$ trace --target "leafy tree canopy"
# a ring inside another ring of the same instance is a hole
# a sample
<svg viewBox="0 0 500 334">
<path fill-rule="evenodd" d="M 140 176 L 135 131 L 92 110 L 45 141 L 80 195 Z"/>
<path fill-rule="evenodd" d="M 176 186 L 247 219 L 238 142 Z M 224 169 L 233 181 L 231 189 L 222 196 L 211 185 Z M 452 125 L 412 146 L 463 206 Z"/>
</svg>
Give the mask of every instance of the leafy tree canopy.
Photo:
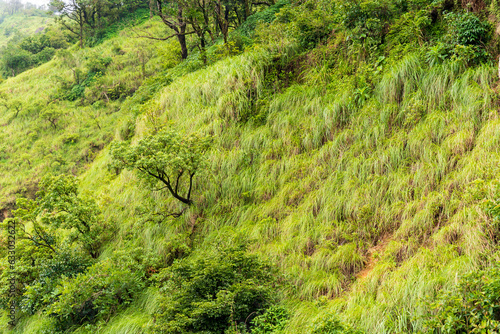
<svg viewBox="0 0 500 334">
<path fill-rule="evenodd" d="M 112 167 L 122 169 L 122 168 L 139 171 L 143 177 L 155 186 L 159 181 L 170 192 L 173 197 L 185 204 L 191 205 L 193 202 L 191 198 L 192 194 L 193 182 L 194 176 L 204 168 L 206 160 L 204 154 L 209 147 L 211 141 L 210 137 L 193 134 L 184 136 L 172 130 L 164 129 L 139 141 L 136 145 L 131 145 L 126 142 L 114 143 L 111 148 L 111 154 L 113 158 Z"/>
</svg>

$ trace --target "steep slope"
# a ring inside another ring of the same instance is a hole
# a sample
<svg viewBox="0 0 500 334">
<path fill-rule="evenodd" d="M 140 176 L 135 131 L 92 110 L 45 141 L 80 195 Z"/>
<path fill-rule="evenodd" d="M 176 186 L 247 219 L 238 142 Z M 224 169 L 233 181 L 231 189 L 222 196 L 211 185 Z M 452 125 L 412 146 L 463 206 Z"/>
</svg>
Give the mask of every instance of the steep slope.
<svg viewBox="0 0 500 334">
<path fill-rule="evenodd" d="M 301 10 L 318 22 L 329 21 L 307 6 L 296 9 L 294 21 L 287 16 L 287 7 L 273 24 L 257 30 L 256 43 L 238 54 L 219 58 L 204 67 L 196 56 L 178 65 L 176 44 L 153 43 L 147 69 L 151 78 L 143 82 L 136 39 L 114 38 L 96 49 L 74 50 L 75 59 L 89 59 L 82 67 L 91 79 L 83 99 L 73 102 L 62 99 L 60 89 L 74 93 L 75 87 L 59 88 L 74 75 L 67 64 L 79 69 L 74 60 L 60 58 L 1 84 L 0 89 L 24 98 L 31 105 L 50 100 L 61 111 L 53 127 L 45 106 L 13 118 L 13 111 L 3 113 L 1 176 L 2 205 L 9 210 L 20 192 L 30 196 L 44 173 L 72 173 L 80 175 L 80 187 L 96 199 L 106 221 L 115 223 L 116 231 L 103 247 L 97 265 L 89 266 L 88 275 L 64 279 L 54 296 L 93 286 L 90 277 L 100 270 L 105 272 L 114 262 L 142 275 L 131 299 L 95 322 L 74 324 L 69 330 L 76 333 L 151 333 L 170 301 L 160 274 L 169 266 L 206 257 L 234 245 L 245 244 L 247 251 L 274 264 L 279 272 L 273 290 L 290 315 L 284 329 L 262 333 L 334 333 L 337 318 L 366 333 L 409 333 L 429 330 L 425 319 L 431 313 L 425 301 L 434 301 L 439 290 L 452 288 L 463 274 L 492 266 L 498 259 L 498 225 L 484 201 L 498 205 L 499 126 L 497 69 L 490 60 L 457 53 L 433 58 L 434 37 L 429 37 L 424 51 L 418 36 L 396 30 L 405 16 L 395 22 L 384 48 L 370 55 L 369 45 L 353 45 L 346 31 L 337 31 L 313 48 L 305 48 L 299 28 Z M 166 217 L 166 213 L 185 208 L 165 191 L 146 187 L 140 173 L 109 168 L 113 161 L 108 144 L 113 140 L 136 145 L 160 128 L 172 129 L 183 137 L 196 133 L 212 137 L 205 170 L 194 179 L 193 194 L 195 205 L 186 208 L 180 217 Z M 58 302 L 51 300 L 30 315 L 27 311 L 12 333 L 37 333 L 48 329 L 53 318 L 44 311 Z M 444 15 L 446 8 L 437 6 L 409 10 L 409 17 L 417 13 L 431 20 L 433 15 Z M 107 95 L 122 86 L 129 98 L 110 102 Z M 95 78 L 90 66 L 102 66 L 104 76 Z M 60 87 L 51 85 L 62 72 L 64 76 Z M 102 59 L 110 65 L 92 65 L 91 60 Z M 317 32 L 308 25 L 301 33 L 312 31 L 312 40 Z M 401 42 L 402 38 L 414 38 L 411 42 Z"/>
<path fill-rule="evenodd" d="M 48 17 L 36 16 L 37 15 L 30 16 L 22 14 L 16 14 L 18 15 L 7 16 L 0 24 L 0 47 L 6 46 L 9 40 L 10 40 L 17 34 L 24 36 L 32 35 L 36 33 L 36 32 L 40 32 L 53 22 L 53 18 Z"/>
</svg>

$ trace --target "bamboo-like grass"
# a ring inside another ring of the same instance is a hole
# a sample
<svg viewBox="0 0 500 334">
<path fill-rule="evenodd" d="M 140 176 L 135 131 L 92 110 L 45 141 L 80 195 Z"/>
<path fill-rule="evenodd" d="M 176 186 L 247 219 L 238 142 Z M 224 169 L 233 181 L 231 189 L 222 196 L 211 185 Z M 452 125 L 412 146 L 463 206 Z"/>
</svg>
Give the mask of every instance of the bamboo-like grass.
<svg viewBox="0 0 500 334">
<path fill-rule="evenodd" d="M 494 67 L 486 65 L 466 70 L 446 63 L 430 69 L 418 54 L 410 54 L 385 73 L 364 102 L 353 99 L 355 87 L 353 77 L 336 76 L 323 68 L 305 69 L 301 80 L 269 93 L 270 68 L 292 57 L 297 46 L 282 44 L 278 47 L 256 48 L 191 73 L 172 74 L 173 81 L 153 97 L 150 110 L 126 100 L 122 106 L 124 110 L 102 117 L 106 133 L 118 137 L 115 125 L 137 114 L 134 142 L 146 135 L 152 124 L 168 124 L 182 133 L 197 132 L 213 135 L 213 145 L 208 154 L 209 169 L 195 179 L 194 194 L 196 205 L 179 218 L 158 223 L 147 219 L 147 213 L 177 209 L 179 205 L 166 194 L 145 188 L 137 174 L 125 170 L 117 176 L 106 169 L 110 161 L 106 147 L 80 177 L 82 187 L 93 192 L 101 204 L 105 218 L 116 225 L 117 232 L 103 251 L 101 258 L 110 257 L 114 252 L 138 249 L 164 263 L 171 261 L 171 248 L 180 243 L 192 244 L 193 256 L 199 256 L 218 245 L 247 242 L 250 250 L 274 262 L 289 283 L 284 292 L 286 300 L 292 304 L 293 314 L 285 333 L 307 333 L 315 319 L 333 313 L 369 333 L 403 333 L 421 330 L 426 309 L 421 300 L 431 300 L 439 289 L 451 286 L 459 275 L 491 264 L 495 258 L 489 219 L 483 211 L 477 194 L 472 194 L 474 181 L 481 180 L 487 185 L 498 177 L 500 130 L 493 87 L 496 81 Z M 99 330 L 103 333 L 143 333 L 156 309 L 158 291 L 148 290 L 136 301 L 136 305 L 115 316 Z M 39 138 L 32 143 L 26 136 L 36 118 L 24 116 L 11 122 L 1 136 L 14 138 L 10 154 L 30 148 L 40 158 L 59 143 L 54 131 L 42 126 Z M 6 81 L 0 87 L 31 98 L 43 93 L 61 70 L 53 61 L 29 73 L 40 75 L 40 82 L 23 75 Z M 90 137 L 95 128 L 78 114 L 79 107 L 69 103 L 60 106 L 67 111 L 64 131 Z M 7 171 L 25 171 L 5 184 L 7 190 L 21 185 L 29 173 L 42 172 L 53 167 L 43 164 L 31 170 L 21 160 Z M 110 73 L 109 81 L 116 75 L 122 80 L 140 80 L 131 59 L 125 57 Z M 123 36 L 98 48 L 106 52 L 115 41 L 132 48 Z M 325 88 L 324 83 L 335 80 L 339 83 Z M 42 142 L 49 138 L 51 144 L 43 150 Z M 153 66 L 159 66 L 161 60 L 154 58 Z M 367 270 L 362 278 L 357 276 L 363 269 Z M 266 115 L 259 121 L 255 120 L 256 115 Z M 35 317 L 27 320 L 34 327 Z M 482 198 L 496 195 L 490 191 Z"/>
</svg>

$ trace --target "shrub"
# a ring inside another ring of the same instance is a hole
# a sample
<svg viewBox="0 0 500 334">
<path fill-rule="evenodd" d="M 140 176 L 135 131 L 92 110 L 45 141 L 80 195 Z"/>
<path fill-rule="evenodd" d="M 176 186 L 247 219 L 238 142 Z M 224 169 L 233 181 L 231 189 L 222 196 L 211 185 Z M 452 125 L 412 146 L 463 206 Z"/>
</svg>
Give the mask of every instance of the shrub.
<svg viewBox="0 0 500 334">
<path fill-rule="evenodd" d="M 431 20 L 430 13 L 426 10 L 418 10 L 420 11 L 406 13 L 397 19 L 395 23 L 391 26 L 389 34 L 391 45 L 397 46 L 400 44 L 408 44 L 412 43 L 416 45 L 422 45 L 426 37 L 426 31 L 431 24 Z"/>
<path fill-rule="evenodd" d="M 79 138 L 78 134 L 72 133 L 67 133 L 61 136 L 61 140 L 63 144 L 73 144 L 77 142 Z"/>
<path fill-rule="evenodd" d="M 354 329 L 347 325 L 341 322 L 335 315 L 329 315 L 325 317 L 319 317 L 314 322 L 310 331 L 310 334 L 361 334 L 362 332 Z"/>
<path fill-rule="evenodd" d="M 32 57 L 30 53 L 17 47 L 12 46 L 8 46 L 2 53 L 2 60 L 4 68 L 4 71 L 7 76 L 11 75 L 14 76 L 29 68 L 32 64 Z"/>
<path fill-rule="evenodd" d="M 55 49 L 51 47 L 46 47 L 48 48 L 44 48 L 43 51 L 40 52 L 33 56 L 33 63 L 40 64 L 42 64 L 51 60 L 55 54 Z"/>
<path fill-rule="evenodd" d="M 332 8 L 324 2 L 308 1 L 305 5 L 296 7 L 284 6 L 276 16 L 277 23 L 286 23 L 292 26 L 291 34 L 295 36 L 303 48 L 309 49 L 314 47 L 321 41 L 325 40 L 332 31 L 333 27 Z"/>
<path fill-rule="evenodd" d="M 161 313 L 157 315 L 157 323 L 154 330 L 158 332 L 175 333 L 197 332 L 202 331 L 206 333 L 223 333 L 228 330 L 250 328 L 248 319 L 255 313 L 266 309 L 272 301 L 271 292 L 271 267 L 259 260 L 256 256 L 248 255 L 243 248 L 231 248 L 197 260 L 187 259 L 174 263 L 172 267 L 163 270 L 157 277 L 162 294 Z"/>
<path fill-rule="evenodd" d="M 498 265 L 488 270 L 473 272 L 461 278 L 457 285 L 448 290 L 444 290 L 439 293 L 435 302 L 426 302 L 430 310 L 430 314 L 424 317 L 425 325 L 426 329 L 430 332 L 446 333 L 450 334 L 461 333 L 491 333 L 500 331 L 500 267 Z"/>
<path fill-rule="evenodd" d="M 283 330 L 285 327 L 289 319 L 289 315 L 288 311 L 284 308 L 279 306 L 272 306 L 262 314 L 254 318 L 252 322 L 253 326 L 251 333 L 254 334 L 268 334 Z"/>
<path fill-rule="evenodd" d="M 449 32 L 452 44 L 469 45 L 485 45 L 491 37 L 491 28 L 490 23 L 481 21 L 474 13 L 466 12 L 462 14 L 451 12 L 446 15 L 445 20 L 449 27 Z"/>
<path fill-rule="evenodd" d="M 88 58 L 86 65 L 89 74 L 90 73 L 103 73 L 105 72 L 107 67 L 111 64 L 113 58 L 109 57 L 101 57 L 96 54 L 91 54 Z"/>
<path fill-rule="evenodd" d="M 59 253 L 55 254 L 53 258 L 48 260 L 41 265 L 40 272 L 38 280 L 26 287 L 26 292 L 24 293 L 20 304 L 21 310 L 29 314 L 33 314 L 38 310 L 54 301 L 55 295 L 52 293 L 62 277 L 64 279 L 74 277 L 79 274 L 84 272 L 88 266 L 92 263 L 91 258 L 72 251 L 68 249 L 64 249 Z"/>
<path fill-rule="evenodd" d="M 87 322 L 92 322 L 101 319 L 107 319 L 121 309 L 131 303 L 138 292 L 142 289 L 144 285 L 139 274 L 133 272 L 120 261 L 105 260 L 92 266 L 84 273 L 77 274 L 74 278 L 63 280 L 54 293 L 59 294 L 58 300 L 48 307 L 48 314 L 56 318 L 56 331 L 64 331 L 76 325 L 80 325 Z"/>
</svg>

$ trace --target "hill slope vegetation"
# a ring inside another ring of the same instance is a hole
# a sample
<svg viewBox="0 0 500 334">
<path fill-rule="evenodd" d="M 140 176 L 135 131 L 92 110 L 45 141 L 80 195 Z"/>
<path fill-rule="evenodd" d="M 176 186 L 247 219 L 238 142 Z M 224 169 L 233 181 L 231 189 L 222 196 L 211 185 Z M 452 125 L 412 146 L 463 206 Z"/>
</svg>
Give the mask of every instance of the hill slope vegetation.
<svg viewBox="0 0 500 334">
<path fill-rule="evenodd" d="M 500 326 L 498 265 L 500 129 L 497 56 L 500 50 L 496 30 L 500 15 L 497 1 L 320 1 L 285 1 L 254 8 L 254 12 L 228 31 L 214 29 L 214 41 L 194 33 L 187 36 L 186 51 L 177 39 L 153 40 L 136 36 L 168 36 L 172 31 L 160 15 L 133 21 L 92 47 L 74 46 L 57 52 L 51 61 L 1 82 L 0 91 L 5 101 L 0 117 L 0 208 L 3 212 L 1 279 L 2 332 L 11 333 L 459 333 L 496 331 Z M 15 225 L 15 261 L 8 248 Z M 9 323 L 9 309 L 15 309 L 15 326 Z"/>
</svg>

